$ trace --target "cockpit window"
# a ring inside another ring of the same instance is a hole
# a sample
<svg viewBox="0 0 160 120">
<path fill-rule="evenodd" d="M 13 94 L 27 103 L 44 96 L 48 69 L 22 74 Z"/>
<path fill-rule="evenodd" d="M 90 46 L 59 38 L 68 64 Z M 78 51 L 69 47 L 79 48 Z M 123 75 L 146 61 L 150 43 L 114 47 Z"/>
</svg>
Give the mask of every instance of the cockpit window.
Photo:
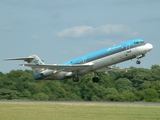
<svg viewBox="0 0 160 120">
<path fill-rule="evenodd" d="M 142 43 L 144 43 L 144 41 L 139 42 Z"/>
<path fill-rule="evenodd" d="M 134 44 L 145 43 L 144 41 L 139 41 L 141 42 L 134 42 Z"/>
</svg>

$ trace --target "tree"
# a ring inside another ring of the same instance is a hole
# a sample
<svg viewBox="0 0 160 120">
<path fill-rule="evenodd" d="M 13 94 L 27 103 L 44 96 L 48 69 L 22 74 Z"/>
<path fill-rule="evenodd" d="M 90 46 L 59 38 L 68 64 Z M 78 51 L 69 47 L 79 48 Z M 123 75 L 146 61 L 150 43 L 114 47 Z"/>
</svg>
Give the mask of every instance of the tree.
<svg viewBox="0 0 160 120">
<path fill-rule="evenodd" d="M 160 98 L 160 80 L 158 80 L 153 82 L 154 88 L 157 92 L 159 95 Z"/>
<path fill-rule="evenodd" d="M 100 76 L 100 80 L 98 84 L 106 88 L 111 87 L 109 88 L 115 87 L 115 81 L 114 77 L 110 74 L 106 74 L 105 73 L 98 75 Z"/>
<path fill-rule="evenodd" d="M 118 101 L 119 97 L 118 99 L 119 95 L 118 91 L 114 88 L 107 88 L 106 90 L 106 94 L 103 94 L 105 95 L 101 98 L 105 101 Z"/>
<path fill-rule="evenodd" d="M 160 80 L 160 66 L 158 65 L 152 65 L 151 68 L 150 72 L 151 71 L 152 78 L 155 80 Z"/>
<path fill-rule="evenodd" d="M 124 91 L 120 94 L 120 97 L 121 101 L 125 101 L 129 102 L 138 101 L 139 99 L 133 92 L 126 90 Z"/>
<path fill-rule="evenodd" d="M 35 100 L 49 100 L 49 96 L 43 93 L 36 93 L 38 94 L 35 94 L 31 97 Z"/>
<path fill-rule="evenodd" d="M 159 96 L 156 90 L 151 88 L 147 88 L 149 89 L 146 89 L 142 92 L 144 92 L 144 100 L 148 102 L 156 102 Z"/>
<path fill-rule="evenodd" d="M 0 89 L 0 99 L 5 100 L 19 99 L 21 95 L 20 93 L 14 90 L 4 89 Z"/>
<path fill-rule="evenodd" d="M 80 77 L 80 82 L 73 82 L 71 79 L 63 81 L 42 80 L 42 81 L 37 80 L 33 80 L 33 72 L 30 70 L 13 70 L 8 73 L 4 73 L 0 72 L 0 99 L 5 99 L 9 100 L 14 99 L 20 99 L 43 100 L 69 100 L 92 101 L 149 101 L 155 101 L 160 102 L 160 65 L 153 65 L 151 69 L 137 68 L 131 67 L 128 72 L 122 71 L 118 71 L 107 74 L 105 73 L 99 74 L 100 81 L 97 83 L 93 83 L 92 80 L 94 74 L 88 74 L 84 76 Z"/>
<path fill-rule="evenodd" d="M 120 78 L 115 82 L 115 86 L 118 92 L 122 92 L 126 90 L 132 91 L 132 83 L 129 79 L 125 78 Z"/>
</svg>

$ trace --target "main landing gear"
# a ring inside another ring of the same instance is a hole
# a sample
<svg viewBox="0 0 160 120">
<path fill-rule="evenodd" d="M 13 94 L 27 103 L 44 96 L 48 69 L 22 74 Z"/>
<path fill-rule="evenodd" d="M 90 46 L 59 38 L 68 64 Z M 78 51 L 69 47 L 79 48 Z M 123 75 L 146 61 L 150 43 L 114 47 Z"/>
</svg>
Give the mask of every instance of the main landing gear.
<svg viewBox="0 0 160 120">
<path fill-rule="evenodd" d="M 94 83 L 98 83 L 99 81 L 98 73 L 94 73 L 95 75 L 92 79 L 92 80 Z"/>
<path fill-rule="evenodd" d="M 99 82 L 99 78 L 97 77 L 93 77 L 92 80 L 94 83 L 98 83 Z"/>
<path fill-rule="evenodd" d="M 92 78 L 92 80 L 94 83 L 98 83 L 99 82 L 99 78 L 95 76 L 95 77 Z M 73 77 L 73 82 L 79 82 L 79 77 L 77 76 L 78 77 Z"/>
<path fill-rule="evenodd" d="M 73 77 L 73 81 L 75 82 L 79 82 L 79 78 L 77 74 L 77 72 L 75 72 L 75 75 Z"/>
<path fill-rule="evenodd" d="M 92 79 L 92 80 L 94 83 L 98 83 L 99 81 L 98 73 L 94 73 L 95 75 Z M 73 82 L 79 82 L 79 78 L 77 74 L 76 73 L 73 77 Z"/>
<path fill-rule="evenodd" d="M 79 77 L 73 77 L 73 81 L 75 82 L 79 82 Z"/>
</svg>

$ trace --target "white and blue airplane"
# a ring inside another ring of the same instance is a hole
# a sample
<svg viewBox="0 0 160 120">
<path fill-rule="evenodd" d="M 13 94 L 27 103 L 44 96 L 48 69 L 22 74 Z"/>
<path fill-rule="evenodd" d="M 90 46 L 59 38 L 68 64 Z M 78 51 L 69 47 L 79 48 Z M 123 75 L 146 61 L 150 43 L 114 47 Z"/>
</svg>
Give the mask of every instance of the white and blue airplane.
<svg viewBox="0 0 160 120">
<path fill-rule="evenodd" d="M 114 70 L 109 66 L 122 62 L 136 58 L 137 59 L 136 63 L 140 65 L 140 61 L 139 59 L 145 56 L 148 52 L 152 50 L 153 47 L 152 44 L 144 42 L 142 39 L 135 39 L 128 41 L 121 44 L 115 45 L 111 47 L 92 53 L 60 64 L 44 64 L 44 61 L 40 59 L 37 55 L 32 55 L 28 57 L 12 58 L 8 58 L 5 60 L 23 60 L 29 64 L 21 64 L 19 65 L 31 67 L 34 73 L 34 79 L 37 80 L 61 80 L 71 78 L 73 78 L 74 83 L 79 81 L 79 76 L 80 76 L 93 72 L 95 73 L 95 75 L 92 79 L 93 82 L 98 82 L 99 80 L 97 73 L 102 72 L 104 72 Z"/>
</svg>

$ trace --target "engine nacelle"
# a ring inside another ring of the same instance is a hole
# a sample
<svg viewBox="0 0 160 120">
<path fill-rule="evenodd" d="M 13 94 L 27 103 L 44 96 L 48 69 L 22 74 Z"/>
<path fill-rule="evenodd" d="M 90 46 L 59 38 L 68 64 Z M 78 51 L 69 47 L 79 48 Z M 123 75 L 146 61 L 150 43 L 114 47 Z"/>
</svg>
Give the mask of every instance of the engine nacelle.
<svg viewBox="0 0 160 120">
<path fill-rule="evenodd" d="M 50 70 L 44 70 L 46 71 L 42 71 L 40 74 L 43 76 L 49 76 L 54 74 L 55 72 L 56 74 L 56 71 Z"/>
</svg>

